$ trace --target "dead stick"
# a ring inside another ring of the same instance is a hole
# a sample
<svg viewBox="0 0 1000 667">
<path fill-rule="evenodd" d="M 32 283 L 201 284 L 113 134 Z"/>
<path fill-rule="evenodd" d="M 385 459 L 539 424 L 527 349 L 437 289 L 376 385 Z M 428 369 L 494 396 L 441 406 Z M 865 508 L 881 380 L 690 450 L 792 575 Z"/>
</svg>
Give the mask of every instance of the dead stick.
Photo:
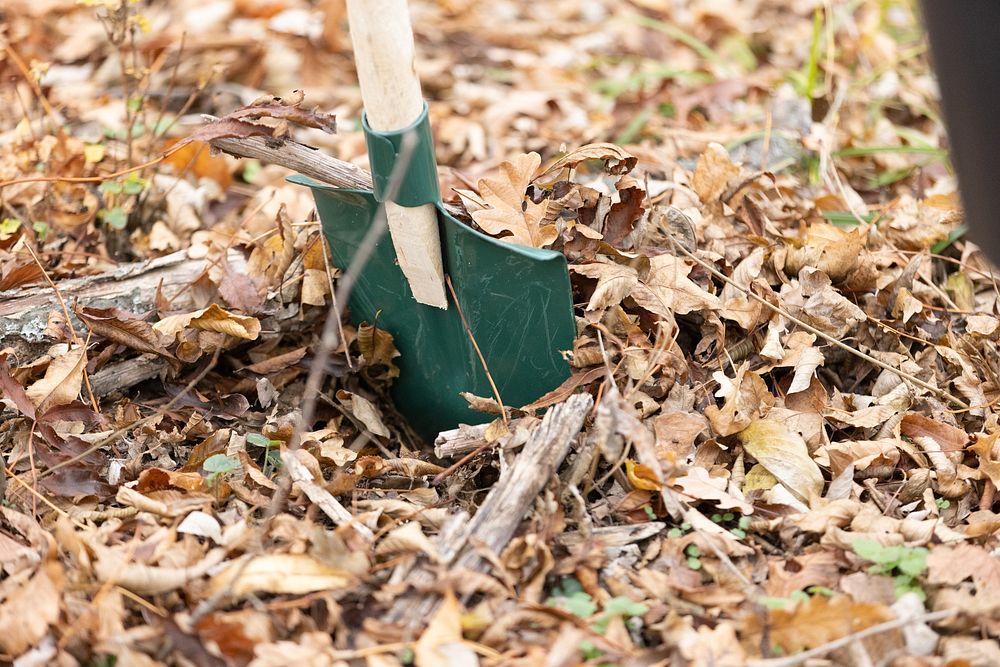
<svg viewBox="0 0 1000 667">
<path fill-rule="evenodd" d="M 223 138 L 213 139 L 209 142 L 214 148 L 236 157 L 253 158 L 290 169 L 321 183 L 344 189 L 372 190 L 372 179 L 368 172 L 350 163 L 329 156 L 317 149 L 291 140 L 277 140 L 253 136 L 245 138 Z M 446 203 L 442 205 L 451 215 L 461 216 L 465 214 L 462 206 Z"/>
</svg>

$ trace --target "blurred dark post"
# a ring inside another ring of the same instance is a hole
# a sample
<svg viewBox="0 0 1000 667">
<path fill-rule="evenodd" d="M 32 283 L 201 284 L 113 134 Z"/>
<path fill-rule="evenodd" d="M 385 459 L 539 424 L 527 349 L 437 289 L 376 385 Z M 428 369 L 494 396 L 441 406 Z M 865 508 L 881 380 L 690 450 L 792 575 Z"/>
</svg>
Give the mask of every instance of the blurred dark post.
<svg viewBox="0 0 1000 667">
<path fill-rule="evenodd" d="M 939 81 L 946 124 L 952 148 L 952 158 L 957 172 L 966 218 L 970 227 L 971 238 L 986 251 L 994 262 L 1000 262 L 1000 0 L 922 0 L 924 20 L 929 33 L 933 60 Z"/>
</svg>

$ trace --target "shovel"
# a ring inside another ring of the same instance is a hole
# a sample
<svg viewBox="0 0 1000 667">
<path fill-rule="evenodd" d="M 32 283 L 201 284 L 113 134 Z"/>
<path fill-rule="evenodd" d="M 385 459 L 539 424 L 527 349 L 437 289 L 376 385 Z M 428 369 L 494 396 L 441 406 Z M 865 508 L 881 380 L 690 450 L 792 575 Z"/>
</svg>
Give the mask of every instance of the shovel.
<svg viewBox="0 0 1000 667">
<path fill-rule="evenodd" d="M 373 191 L 330 187 L 297 175 L 290 180 L 311 187 L 335 266 L 347 271 L 388 190 L 397 194 L 385 204 L 390 236 L 381 238 L 362 269 L 349 300 L 351 319 L 357 325 L 367 322 L 391 333 L 400 356 L 395 360 L 401 372 L 390 390 L 397 408 L 420 436 L 429 439 L 462 423 L 475 424 L 492 420 L 492 416 L 471 410 L 461 392 L 499 400 L 507 406 L 524 406 L 561 384 L 569 375 L 569 367 L 561 352 L 571 349 L 576 331 L 567 264 L 562 253 L 516 245 L 489 237 L 456 220 L 442 206 L 428 113 L 413 66 L 413 40 L 406 0 L 348 0 L 348 14 L 365 111 L 362 117 L 374 185 Z M 397 160 L 408 163 L 398 174 L 393 173 Z"/>
</svg>

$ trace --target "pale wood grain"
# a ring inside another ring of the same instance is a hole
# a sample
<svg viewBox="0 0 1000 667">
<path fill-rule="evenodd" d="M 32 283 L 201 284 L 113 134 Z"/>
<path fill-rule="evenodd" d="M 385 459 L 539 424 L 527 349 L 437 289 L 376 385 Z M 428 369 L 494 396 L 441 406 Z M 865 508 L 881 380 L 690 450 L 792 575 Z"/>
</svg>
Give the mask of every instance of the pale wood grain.
<svg viewBox="0 0 1000 667">
<path fill-rule="evenodd" d="M 414 68 L 414 44 L 406 0 L 347 0 L 348 16 L 359 82 L 368 123 L 373 130 L 385 132 L 401 130 L 411 126 L 420 116 L 424 104 L 419 81 Z M 408 281 L 415 299 L 421 303 L 441 308 L 447 307 L 437 214 L 433 204 L 410 208 L 387 201 L 386 210 L 390 234 L 401 269 Z"/>
</svg>

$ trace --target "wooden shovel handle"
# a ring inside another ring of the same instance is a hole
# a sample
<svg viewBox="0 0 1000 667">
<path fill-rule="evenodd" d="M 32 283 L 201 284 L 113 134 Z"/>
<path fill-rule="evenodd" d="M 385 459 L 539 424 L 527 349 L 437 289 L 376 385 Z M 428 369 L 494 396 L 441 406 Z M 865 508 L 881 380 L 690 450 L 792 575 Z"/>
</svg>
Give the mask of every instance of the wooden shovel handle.
<svg viewBox="0 0 1000 667">
<path fill-rule="evenodd" d="M 414 69 L 414 41 L 406 0 L 347 0 L 348 15 L 358 77 L 369 126 L 376 131 L 395 131 L 409 126 L 418 118 L 423 108 L 423 99 L 419 80 Z"/>
<path fill-rule="evenodd" d="M 360 87 L 369 126 L 378 133 L 402 130 L 412 125 L 422 113 L 424 105 L 419 81 L 414 68 L 414 42 L 406 0 L 347 0 L 348 16 Z M 432 203 L 407 209 L 390 200 L 385 207 L 389 231 L 400 268 L 407 280 L 415 300 L 422 304 L 447 309 L 448 303 L 444 285 L 444 273 L 436 208 Z"/>
</svg>

